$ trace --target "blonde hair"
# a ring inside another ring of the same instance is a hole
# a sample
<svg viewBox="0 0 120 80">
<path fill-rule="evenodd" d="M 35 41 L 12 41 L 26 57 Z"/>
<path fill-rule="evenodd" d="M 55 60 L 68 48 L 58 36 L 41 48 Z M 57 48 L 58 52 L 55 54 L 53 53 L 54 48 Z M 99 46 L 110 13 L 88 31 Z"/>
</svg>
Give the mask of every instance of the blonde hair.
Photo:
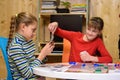
<svg viewBox="0 0 120 80">
<path fill-rule="evenodd" d="M 19 25 L 22 23 L 23 23 L 27 26 L 35 22 L 37 22 L 37 18 L 31 14 L 30 13 L 22 12 L 20 13 L 15 15 L 11 17 L 10 28 L 9 34 L 8 45 L 9 48 L 9 45 L 11 42 L 13 38 L 14 33 L 19 29 Z"/>
</svg>

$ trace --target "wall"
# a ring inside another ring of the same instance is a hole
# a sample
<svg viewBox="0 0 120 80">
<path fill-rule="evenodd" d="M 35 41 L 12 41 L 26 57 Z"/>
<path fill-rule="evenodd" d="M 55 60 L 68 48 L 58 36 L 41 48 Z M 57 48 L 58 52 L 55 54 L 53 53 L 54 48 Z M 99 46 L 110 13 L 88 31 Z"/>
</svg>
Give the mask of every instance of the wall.
<svg viewBox="0 0 120 80">
<path fill-rule="evenodd" d="M 119 57 L 118 52 L 119 54 L 118 49 L 118 40 L 120 32 L 120 0 L 91 0 L 90 9 L 90 17 L 95 16 L 101 16 L 99 17 L 103 18 L 105 25 L 104 23 L 103 38 L 104 42 L 106 47 L 111 54 L 114 60 L 114 62 L 116 62 L 120 59 L 118 59 Z"/>
<path fill-rule="evenodd" d="M 91 10 L 90 13 L 91 15 L 89 16 L 98 16 L 102 17 L 105 23 L 104 29 L 103 32 L 103 39 L 106 47 L 111 54 L 114 59 L 114 62 L 118 61 L 118 36 L 120 33 L 120 27 L 119 29 L 120 25 L 120 0 L 91 0 L 91 8 L 90 6 Z M 25 11 L 33 13 L 35 16 L 37 13 L 37 6 L 36 8 L 38 1 L 39 0 L 0 0 L 0 11 L 1 9 L 0 16 L 0 36 L 8 37 L 10 21 L 10 17 L 13 15 L 17 14 L 18 12 Z M 5 72 L 6 74 L 5 66 L 1 53 L 0 54 L 0 63 L 1 63 L 4 65 L 0 67 L 0 79 L 1 77 L 3 78 L 7 75 L 3 73 Z"/>
<path fill-rule="evenodd" d="M 1 31 L 0 36 L 2 36 L 7 37 L 9 32 L 9 25 L 11 16 L 23 11 L 29 12 L 35 15 L 37 14 L 37 10 L 36 5 L 37 7 L 36 3 L 37 5 L 37 0 L 0 0 L 0 11 L 1 9 L 0 18 L 0 33 Z M 4 31 L 3 29 L 4 27 Z"/>
<path fill-rule="evenodd" d="M 23 11 L 29 12 L 35 15 L 37 15 L 37 6 L 36 8 L 38 0 L 0 0 L 0 11 L 1 9 L 0 14 L 0 36 L 7 37 L 8 37 L 9 32 L 10 20 L 11 16 Z M 5 78 L 6 74 L 6 70 L 5 66 L 1 52 L 0 50 L 0 65 L 1 63 L 0 70 L 0 78 Z"/>
</svg>

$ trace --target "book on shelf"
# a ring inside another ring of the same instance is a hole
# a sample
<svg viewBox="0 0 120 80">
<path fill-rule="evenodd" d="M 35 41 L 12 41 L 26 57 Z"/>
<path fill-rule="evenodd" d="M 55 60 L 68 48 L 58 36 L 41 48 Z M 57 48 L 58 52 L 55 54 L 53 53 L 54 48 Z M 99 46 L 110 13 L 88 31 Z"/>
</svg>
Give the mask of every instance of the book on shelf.
<svg viewBox="0 0 120 80">
<path fill-rule="evenodd" d="M 55 11 L 56 7 L 56 1 L 54 0 L 50 1 L 52 0 L 48 1 L 49 0 L 45 1 L 47 0 L 43 1 L 45 0 L 42 1 L 41 13 L 56 13 L 56 9 Z"/>
<path fill-rule="evenodd" d="M 56 10 L 41 10 L 41 13 L 56 13 Z"/>
<path fill-rule="evenodd" d="M 53 10 L 57 8 L 54 6 L 42 6 L 42 10 Z"/>
<path fill-rule="evenodd" d="M 42 4 L 42 9 L 47 9 L 54 8 L 52 9 L 56 8 L 56 1 L 43 1 Z"/>
<path fill-rule="evenodd" d="M 86 4 L 73 4 L 71 8 L 71 12 L 86 12 Z"/>
</svg>

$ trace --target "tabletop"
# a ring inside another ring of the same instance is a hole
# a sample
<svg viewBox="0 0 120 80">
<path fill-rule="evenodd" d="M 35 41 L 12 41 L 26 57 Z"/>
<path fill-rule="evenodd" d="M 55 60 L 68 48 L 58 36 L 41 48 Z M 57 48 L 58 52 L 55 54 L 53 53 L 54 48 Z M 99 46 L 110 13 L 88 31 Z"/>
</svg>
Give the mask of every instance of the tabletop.
<svg viewBox="0 0 120 80">
<path fill-rule="evenodd" d="M 33 70 L 34 74 L 47 77 L 55 78 L 70 79 L 85 80 L 116 80 L 120 79 L 120 66 L 118 63 L 117 65 L 113 63 L 108 64 L 104 63 L 105 64 L 91 63 L 77 63 L 73 64 L 72 62 L 72 64 L 66 63 L 54 63 L 50 64 L 46 64 L 42 65 L 39 67 L 33 68 Z"/>
</svg>

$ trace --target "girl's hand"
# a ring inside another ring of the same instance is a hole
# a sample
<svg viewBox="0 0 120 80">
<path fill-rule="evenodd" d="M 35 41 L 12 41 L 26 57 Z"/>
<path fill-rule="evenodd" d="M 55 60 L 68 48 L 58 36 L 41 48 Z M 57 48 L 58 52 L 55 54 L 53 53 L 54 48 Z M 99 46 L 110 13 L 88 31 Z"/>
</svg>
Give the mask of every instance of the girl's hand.
<svg viewBox="0 0 120 80">
<path fill-rule="evenodd" d="M 52 32 L 53 35 L 56 30 L 58 26 L 58 23 L 57 22 L 53 22 L 49 24 L 48 27 L 49 31 Z"/>
<path fill-rule="evenodd" d="M 84 52 L 80 52 L 80 56 L 83 62 L 90 62 L 88 61 L 94 62 L 98 62 L 98 58 L 94 56 L 92 56 L 86 51 L 82 51 Z"/>
<path fill-rule="evenodd" d="M 46 44 L 42 49 L 38 57 L 39 60 L 40 58 L 41 62 L 46 56 L 52 52 L 55 46 L 53 42 L 50 42 Z"/>
<path fill-rule="evenodd" d="M 82 51 L 84 52 L 80 52 L 80 56 L 83 62 L 90 61 L 90 57 L 91 57 L 87 51 Z"/>
</svg>

